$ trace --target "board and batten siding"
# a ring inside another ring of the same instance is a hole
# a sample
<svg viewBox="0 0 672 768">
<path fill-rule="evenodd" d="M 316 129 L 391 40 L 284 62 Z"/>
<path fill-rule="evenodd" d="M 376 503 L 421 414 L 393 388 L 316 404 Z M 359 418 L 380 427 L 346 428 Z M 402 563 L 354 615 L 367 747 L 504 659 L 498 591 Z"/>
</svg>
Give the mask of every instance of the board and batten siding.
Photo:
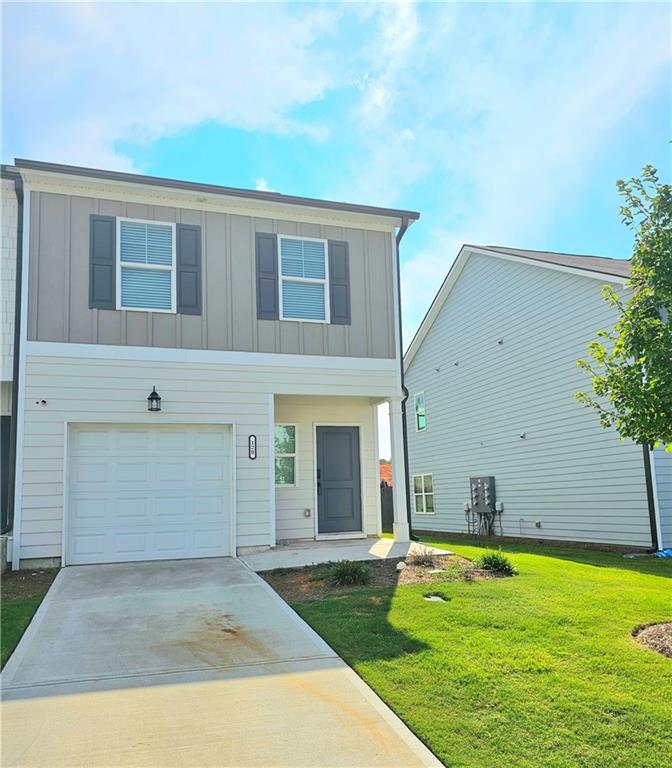
<svg viewBox="0 0 672 768">
<path fill-rule="evenodd" d="M 315 425 L 325 424 L 360 425 L 360 457 L 362 469 L 362 516 L 365 533 L 375 535 L 379 533 L 379 508 L 380 500 L 376 433 L 377 427 L 377 411 L 370 398 L 336 397 L 275 397 L 275 422 L 281 424 L 295 424 L 297 429 L 297 486 L 276 487 L 277 540 L 314 538 L 317 512 L 315 505 Z M 304 517 L 304 509 L 310 509 L 311 517 Z"/>
<path fill-rule="evenodd" d="M 289 221 L 35 191 L 31 192 L 31 219 L 28 336 L 29 340 L 258 352 L 384 358 L 395 358 L 394 301 L 394 262 L 391 232 Z M 89 230 L 91 213 L 196 225 L 202 230 L 202 315 L 89 309 Z M 352 324 L 344 325 L 256 319 L 255 232 L 276 233 L 348 241 Z"/>
<path fill-rule="evenodd" d="M 434 474 L 435 515 L 412 515 L 416 529 L 467 532 L 464 505 L 469 498 L 471 476 L 494 475 L 497 500 L 503 502 L 502 533 L 509 536 L 650 547 L 651 539 L 642 448 L 600 428 L 595 413 L 575 402 L 575 391 L 590 389 L 589 377 L 576 365 L 576 359 L 587 356 L 586 346 L 598 329 L 613 326 L 616 316 L 601 296 L 602 281 L 542 267 L 473 253 L 405 374 L 410 396 L 408 418 L 410 474 Z M 412 397 L 419 390 L 425 393 L 427 430 L 416 433 Z"/>
<path fill-rule="evenodd" d="M 663 448 L 658 448 L 653 451 L 653 460 L 655 468 L 656 488 L 662 540 L 660 544 L 661 548 L 672 548 L 672 453 L 665 452 Z"/>
</svg>

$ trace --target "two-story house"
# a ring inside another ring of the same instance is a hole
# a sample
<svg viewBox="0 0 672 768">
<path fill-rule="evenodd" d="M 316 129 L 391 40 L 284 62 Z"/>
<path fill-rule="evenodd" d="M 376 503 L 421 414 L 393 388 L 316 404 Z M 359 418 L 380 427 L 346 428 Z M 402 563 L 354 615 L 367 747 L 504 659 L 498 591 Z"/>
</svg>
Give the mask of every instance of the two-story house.
<svg viewBox="0 0 672 768">
<path fill-rule="evenodd" d="M 403 451 L 398 241 L 418 213 L 23 160 L 3 172 L 19 176 L 24 199 L 18 204 L 20 281 L 18 376 L 14 383 L 16 427 L 15 486 L 10 505 L 13 568 L 49 563 L 76 564 L 231 555 L 294 540 L 375 535 L 381 531 L 377 438 L 377 405 L 390 402 L 397 539 L 408 540 Z"/>
<path fill-rule="evenodd" d="M 619 315 L 602 297 L 602 286 L 609 284 L 626 296 L 631 264 L 625 260 L 505 248 L 464 245 L 405 354 L 405 381 L 411 396 L 407 416 L 413 529 L 650 548 L 672 547 L 672 455 L 661 447 L 651 451 L 601 427 L 594 412 L 576 402 L 575 392 L 590 389 L 590 379 L 576 361 L 588 357 L 587 346 L 600 329 L 612 329 Z"/>
</svg>

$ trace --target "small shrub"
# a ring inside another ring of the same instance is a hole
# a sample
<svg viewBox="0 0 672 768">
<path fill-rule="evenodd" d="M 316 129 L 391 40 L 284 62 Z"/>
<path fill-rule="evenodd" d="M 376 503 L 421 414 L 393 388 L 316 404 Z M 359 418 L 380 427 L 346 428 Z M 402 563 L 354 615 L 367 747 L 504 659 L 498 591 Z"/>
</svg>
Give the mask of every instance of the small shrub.
<svg viewBox="0 0 672 768">
<path fill-rule="evenodd" d="M 431 549 L 423 545 L 417 547 L 415 552 L 406 559 L 410 565 L 422 567 L 432 567 L 434 563 L 434 555 Z"/>
<path fill-rule="evenodd" d="M 370 579 L 370 573 L 368 567 L 362 562 L 345 560 L 335 563 L 332 567 L 329 576 L 329 580 L 334 584 L 341 586 L 364 585 L 368 583 Z"/>
<path fill-rule="evenodd" d="M 511 576 L 515 575 L 516 571 L 513 565 L 507 556 L 503 554 L 501 551 L 490 551 L 486 552 L 477 559 L 476 564 L 481 569 L 498 573 L 502 575 Z"/>
</svg>

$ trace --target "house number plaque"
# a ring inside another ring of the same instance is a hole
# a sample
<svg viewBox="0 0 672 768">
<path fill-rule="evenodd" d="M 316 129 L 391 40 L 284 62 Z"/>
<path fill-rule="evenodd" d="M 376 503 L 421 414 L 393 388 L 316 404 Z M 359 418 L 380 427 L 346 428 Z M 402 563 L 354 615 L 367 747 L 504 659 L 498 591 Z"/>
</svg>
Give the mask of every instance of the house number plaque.
<svg viewBox="0 0 672 768">
<path fill-rule="evenodd" d="M 250 459 L 252 460 L 256 459 L 257 453 L 257 439 L 255 435 L 249 435 L 248 442 L 248 454 Z"/>
</svg>

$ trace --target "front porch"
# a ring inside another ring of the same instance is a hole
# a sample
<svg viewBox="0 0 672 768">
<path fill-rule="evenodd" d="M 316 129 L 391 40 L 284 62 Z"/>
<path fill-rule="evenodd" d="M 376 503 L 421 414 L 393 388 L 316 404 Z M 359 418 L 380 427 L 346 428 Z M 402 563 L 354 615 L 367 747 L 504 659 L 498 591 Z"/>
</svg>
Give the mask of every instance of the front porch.
<svg viewBox="0 0 672 768">
<path fill-rule="evenodd" d="M 351 547 L 359 554 L 358 548 L 371 546 L 371 538 L 382 534 L 382 520 L 379 473 L 378 426 L 378 405 L 383 401 L 378 397 L 277 395 L 273 397 L 274 440 L 271 466 L 273 470 L 272 506 L 273 528 L 270 545 L 272 549 L 279 545 L 277 551 L 295 550 L 300 553 L 323 539 L 326 547 Z M 394 535 L 398 542 L 408 542 L 408 534 L 400 403 L 390 401 L 391 451 L 395 475 L 394 492 Z M 308 565 L 315 560 L 309 559 L 304 563 L 300 555 L 281 557 Z M 239 555 L 257 557 L 248 553 L 243 548 Z M 351 559 L 347 553 L 337 559 Z"/>
<path fill-rule="evenodd" d="M 403 542 L 388 538 L 368 537 L 356 540 L 304 541 L 280 545 L 272 549 L 245 555 L 240 558 L 250 569 L 256 572 L 285 568 L 296 568 L 344 560 L 364 561 L 381 559 L 404 558 L 417 552 L 429 550 L 433 553 L 441 555 L 447 554 L 446 550 L 427 547 L 418 542 Z"/>
</svg>

